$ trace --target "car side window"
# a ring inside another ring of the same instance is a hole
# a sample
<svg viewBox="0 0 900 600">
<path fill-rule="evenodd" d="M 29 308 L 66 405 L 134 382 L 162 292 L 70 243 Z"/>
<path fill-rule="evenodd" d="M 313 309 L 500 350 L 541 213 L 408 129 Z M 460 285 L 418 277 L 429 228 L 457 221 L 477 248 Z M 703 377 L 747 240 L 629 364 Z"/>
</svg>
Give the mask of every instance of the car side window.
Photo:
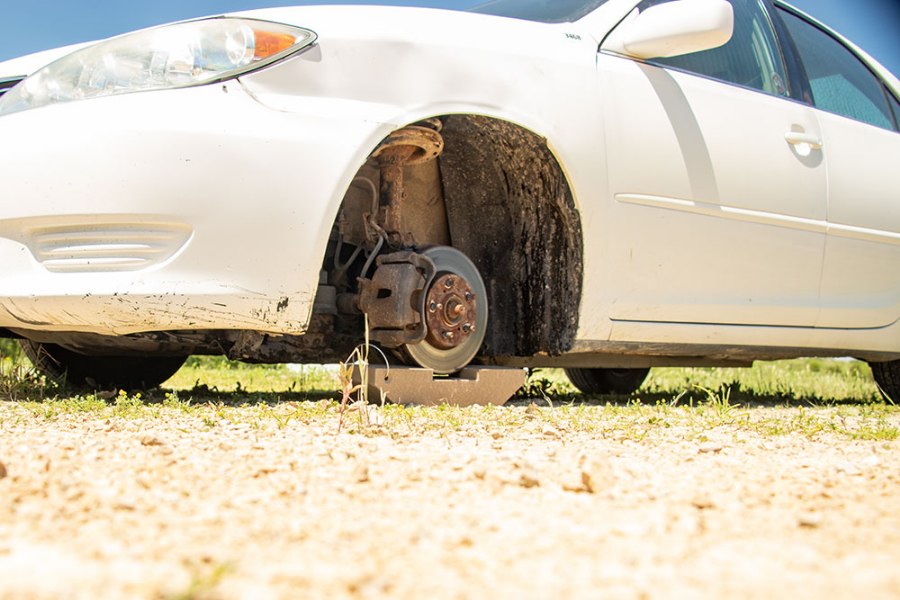
<svg viewBox="0 0 900 600">
<path fill-rule="evenodd" d="M 808 77 L 813 97 L 813 105 L 823 110 L 882 128 L 894 130 L 894 123 L 884 88 L 876 77 L 860 59 L 841 43 L 826 32 L 788 11 L 779 9 L 783 20 L 794 42 Z"/>
<path fill-rule="evenodd" d="M 784 63 L 769 16 L 759 0 L 729 0 L 734 12 L 734 31 L 732 39 L 725 45 L 715 49 L 673 57 L 651 59 L 650 63 L 675 68 L 777 95 L 788 95 Z M 645 0 L 637 6 L 641 10 L 672 0 Z"/>
<path fill-rule="evenodd" d="M 893 112 L 895 123 L 895 129 L 900 130 L 900 102 L 893 96 L 889 94 L 889 98 Z"/>
</svg>

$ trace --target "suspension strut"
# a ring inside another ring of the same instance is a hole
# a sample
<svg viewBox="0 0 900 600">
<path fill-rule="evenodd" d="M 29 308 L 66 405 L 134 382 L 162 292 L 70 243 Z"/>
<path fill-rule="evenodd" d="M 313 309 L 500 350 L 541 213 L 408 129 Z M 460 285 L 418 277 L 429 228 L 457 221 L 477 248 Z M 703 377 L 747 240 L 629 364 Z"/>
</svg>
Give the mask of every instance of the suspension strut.
<svg viewBox="0 0 900 600">
<path fill-rule="evenodd" d="M 425 163 L 437 158 L 443 150 L 444 143 L 440 133 L 441 123 L 439 119 L 430 119 L 400 129 L 391 133 L 372 154 L 380 170 L 380 201 L 383 213 L 378 216 L 383 228 L 387 233 L 389 244 L 395 248 L 413 245 L 414 241 L 409 234 L 403 233 L 401 219 L 405 197 L 403 167 Z"/>
</svg>

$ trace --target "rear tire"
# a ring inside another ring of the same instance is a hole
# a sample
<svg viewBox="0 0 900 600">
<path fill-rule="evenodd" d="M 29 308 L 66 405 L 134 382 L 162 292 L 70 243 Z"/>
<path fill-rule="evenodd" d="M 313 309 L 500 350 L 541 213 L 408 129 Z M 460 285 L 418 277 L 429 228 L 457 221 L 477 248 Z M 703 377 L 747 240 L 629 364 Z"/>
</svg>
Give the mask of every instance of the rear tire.
<svg viewBox="0 0 900 600">
<path fill-rule="evenodd" d="M 895 403 L 900 402 L 900 360 L 886 362 L 877 362 L 869 363 L 875 380 L 879 387 L 881 392 L 888 401 Z"/>
<path fill-rule="evenodd" d="M 612 393 L 625 395 L 630 394 L 639 389 L 649 372 L 649 368 L 606 369 L 602 368 L 574 368 L 565 370 L 566 374 L 572 384 L 584 394 L 608 394 Z"/>
<path fill-rule="evenodd" d="M 148 389 L 155 388 L 172 376 L 183 364 L 187 357 L 181 356 L 93 356 L 80 354 L 54 344 L 36 342 L 29 340 L 20 340 L 20 345 L 37 370 L 49 378 L 67 387 L 75 389 Z"/>
</svg>

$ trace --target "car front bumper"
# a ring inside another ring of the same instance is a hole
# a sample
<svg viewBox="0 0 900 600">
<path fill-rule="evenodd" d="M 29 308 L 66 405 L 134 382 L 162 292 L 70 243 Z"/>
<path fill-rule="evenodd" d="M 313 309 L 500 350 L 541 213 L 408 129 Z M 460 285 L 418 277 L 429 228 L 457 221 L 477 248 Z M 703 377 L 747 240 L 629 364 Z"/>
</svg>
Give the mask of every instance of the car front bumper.
<svg viewBox="0 0 900 600">
<path fill-rule="evenodd" d="M 0 118 L 0 184 L 3 190 L 0 223 L 0 327 L 113 334 L 182 329 L 245 329 L 281 333 L 301 333 L 308 324 L 327 240 L 342 196 L 353 176 L 387 126 L 362 118 L 315 109 L 290 112 L 263 106 L 238 80 L 204 87 L 124 95 L 21 112 Z"/>
</svg>

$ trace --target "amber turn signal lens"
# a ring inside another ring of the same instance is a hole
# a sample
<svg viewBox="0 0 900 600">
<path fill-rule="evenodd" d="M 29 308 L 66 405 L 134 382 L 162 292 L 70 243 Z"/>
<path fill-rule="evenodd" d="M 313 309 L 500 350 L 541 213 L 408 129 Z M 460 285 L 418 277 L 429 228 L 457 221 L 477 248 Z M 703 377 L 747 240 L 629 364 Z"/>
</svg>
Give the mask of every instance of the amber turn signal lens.
<svg viewBox="0 0 900 600">
<path fill-rule="evenodd" d="M 255 44 L 254 59 L 262 59 L 270 57 L 290 48 L 296 43 L 296 37 L 287 33 L 277 33 L 261 30 L 254 30 L 255 38 Z"/>
</svg>

